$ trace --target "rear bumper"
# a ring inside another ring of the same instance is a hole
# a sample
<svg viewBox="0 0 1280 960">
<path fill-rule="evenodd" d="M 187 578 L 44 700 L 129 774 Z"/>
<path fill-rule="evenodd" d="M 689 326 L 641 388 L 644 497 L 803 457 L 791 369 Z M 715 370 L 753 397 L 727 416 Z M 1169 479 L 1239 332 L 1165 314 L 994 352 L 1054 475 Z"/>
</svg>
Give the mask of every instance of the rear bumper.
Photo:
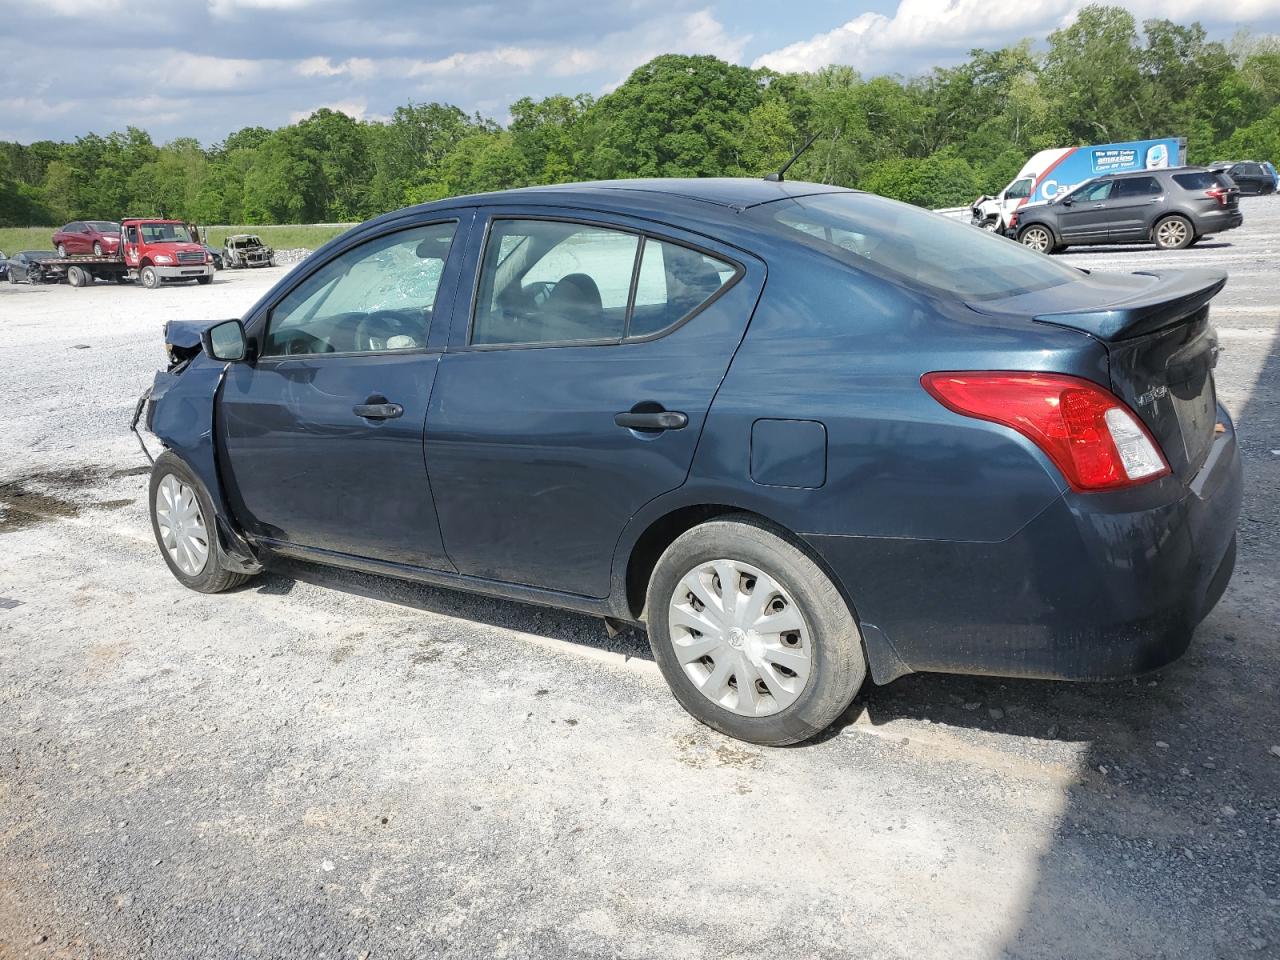
<svg viewBox="0 0 1280 960">
<path fill-rule="evenodd" d="M 1198 234 L 1204 235 L 1223 231 L 1241 226 L 1243 222 L 1243 214 L 1238 208 L 1209 214 L 1201 214 L 1196 217 L 1195 228 Z"/>
<path fill-rule="evenodd" d="M 1218 410 L 1227 431 L 1218 436 L 1207 460 L 1189 487 L 1171 476 L 1118 494 L 1064 494 L 1009 540 L 997 543 L 903 540 L 821 536 L 807 538 L 845 586 L 869 637 L 886 638 L 892 655 L 910 670 L 1078 680 L 1122 678 L 1159 668 L 1183 655 L 1195 629 L 1221 597 L 1234 568 L 1236 523 L 1242 498 L 1242 471 L 1233 428 L 1224 410 Z"/>
</svg>

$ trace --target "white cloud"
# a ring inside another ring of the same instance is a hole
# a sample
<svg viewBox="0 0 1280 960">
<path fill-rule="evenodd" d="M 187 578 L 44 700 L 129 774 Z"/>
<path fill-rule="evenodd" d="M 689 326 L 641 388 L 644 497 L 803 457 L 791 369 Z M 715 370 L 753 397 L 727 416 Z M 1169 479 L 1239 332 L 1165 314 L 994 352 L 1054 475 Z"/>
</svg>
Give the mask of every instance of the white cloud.
<svg viewBox="0 0 1280 960">
<path fill-rule="evenodd" d="M 1025 37 L 1042 38 L 1052 31 L 1071 22 L 1088 0 L 902 0 L 891 18 L 874 12 L 862 14 L 832 30 L 763 54 L 752 65 L 787 72 L 811 71 L 831 64 L 846 64 L 865 71 L 907 71 L 931 64 L 937 50 L 951 50 L 965 54 L 971 47 L 1002 45 Z M 1280 0 L 1244 0 L 1228 9 L 1215 0 L 1131 0 L 1123 5 L 1140 21 L 1149 17 L 1169 18 L 1176 22 L 1239 23 L 1280 17 Z M 929 63 L 919 61 L 922 53 Z"/>
<path fill-rule="evenodd" d="M 217 57 L 184 52 L 173 52 L 152 69 L 155 76 L 163 76 L 174 89 L 205 92 L 212 91 L 223 92 L 254 87 L 264 80 L 272 63 L 268 61 Z M 121 68 L 126 80 L 137 80 L 137 75 L 130 65 Z"/>
<path fill-rule="evenodd" d="M 362 98 L 344 100 L 319 104 L 308 109 L 290 112 L 290 123 L 296 123 L 307 118 L 320 109 L 325 108 L 342 113 L 356 120 L 374 120 L 378 121 L 387 120 L 385 116 L 368 113 L 368 101 Z"/>
<path fill-rule="evenodd" d="M 460 52 L 432 61 L 413 61 L 408 68 L 408 75 L 412 77 L 429 76 L 448 76 L 486 74 L 499 70 L 523 74 L 552 55 L 551 50 L 516 46 L 505 46 L 493 49 L 471 52 Z"/>
<path fill-rule="evenodd" d="M 321 77 L 326 78 L 344 76 L 348 76 L 356 80 L 366 80 L 377 74 L 377 66 L 374 61 L 368 58 L 352 58 L 335 63 L 326 57 L 316 56 L 300 61 L 294 68 L 294 72 L 303 77 Z"/>
<path fill-rule="evenodd" d="M 295 11 L 318 5 L 324 0 L 208 0 L 209 11 L 215 17 L 223 19 L 231 18 L 242 12 L 281 11 Z"/>
</svg>

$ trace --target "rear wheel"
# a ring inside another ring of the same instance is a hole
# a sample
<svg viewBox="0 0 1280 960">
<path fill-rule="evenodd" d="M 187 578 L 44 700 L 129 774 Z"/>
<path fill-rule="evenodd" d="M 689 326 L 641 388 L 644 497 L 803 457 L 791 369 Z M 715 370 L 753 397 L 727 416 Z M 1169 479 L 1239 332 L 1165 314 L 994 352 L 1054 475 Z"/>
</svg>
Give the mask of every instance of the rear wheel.
<svg viewBox="0 0 1280 960">
<path fill-rule="evenodd" d="M 781 531 L 757 519 L 745 516 L 705 522 L 677 538 L 659 559 L 650 581 L 646 602 L 648 633 L 654 656 L 678 702 L 699 721 L 727 735 L 760 745 L 782 745 L 800 742 L 821 732 L 846 710 L 867 675 L 857 624 L 839 591 L 822 569 Z"/>
<path fill-rule="evenodd" d="M 1175 215 L 1164 218 L 1157 223 L 1153 232 L 1153 238 L 1157 247 L 1161 249 L 1181 249 L 1190 245 L 1194 237 L 1194 233 L 1191 223 L 1182 216 Z"/>
<path fill-rule="evenodd" d="M 1033 224 L 1024 228 L 1019 234 L 1018 238 L 1021 243 L 1030 248 L 1046 254 L 1051 253 L 1054 246 L 1054 239 L 1052 233 L 1047 227 L 1037 224 Z"/>
<path fill-rule="evenodd" d="M 139 277 L 141 283 L 147 289 L 155 289 L 159 287 L 161 283 L 161 277 L 153 266 L 148 265 L 142 268 Z"/>
<path fill-rule="evenodd" d="M 210 284 L 213 280 L 213 275 L 206 275 L 197 277 L 198 284 L 205 285 Z"/>
<path fill-rule="evenodd" d="M 67 271 L 67 279 L 69 284 L 74 287 L 80 287 L 85 286 L 91 281 L 91 277 L 81 268 L 77 266 L 71 266 Z"/>
<path fill-rule="evenodd" d="M 236 587 L 248 580 L 250 575 L 225 570 L 221 565 L 212 503 L 202 484 L 180 458 L 166 451 L 156 461 L 151 474 L 149 501 L 153 531 L 161 553 L 171 572 L 186 587 L 204 593 L 216 593 Z"/>
<path fill-rule="evenodd" d="M 60 258 L 65 258 L 67 254 L 64 244 L 58 243 L 56 246 L 56 252 Z"/>
</svg>

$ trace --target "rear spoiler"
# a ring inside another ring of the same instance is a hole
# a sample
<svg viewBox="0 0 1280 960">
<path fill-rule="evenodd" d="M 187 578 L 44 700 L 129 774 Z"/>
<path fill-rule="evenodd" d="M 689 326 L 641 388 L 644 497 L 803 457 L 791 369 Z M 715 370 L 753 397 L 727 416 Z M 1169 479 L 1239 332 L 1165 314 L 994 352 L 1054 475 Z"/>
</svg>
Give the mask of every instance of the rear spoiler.
<svg viewBox="0 0 1280 960">
<path fill-rule="evenodd" d="M 1157 282 L 1141 292 L 1100 307 L 1073 311 L 1043 313 L 1033 317 L 1035 321 L 1081 331 L 1104 341 L 1112 341 L 1136 338 L 1182 322 L 1202 309 L 1224 287 L 1228 277 L 1224 271 L 1198 268 L 1172 271 L 1137 271 L 1134 275 L 1154 277 Z"/>
</svg>

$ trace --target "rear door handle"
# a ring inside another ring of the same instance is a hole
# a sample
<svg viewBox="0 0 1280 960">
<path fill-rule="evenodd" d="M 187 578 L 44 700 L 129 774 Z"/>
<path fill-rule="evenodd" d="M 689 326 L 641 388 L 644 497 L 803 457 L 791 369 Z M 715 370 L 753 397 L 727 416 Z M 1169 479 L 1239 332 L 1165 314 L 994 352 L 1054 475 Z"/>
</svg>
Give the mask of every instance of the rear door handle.
<svg viewBox="0 0 1280 960">
<path fill-rule="evenodd" d="M 400 417 L 404 411 L 401 405 L 383 400 L 382 402 L 373 402 L 355 405 L 352 411 L 359 417 L 372 420 L 386 420 Z"/>
<path fill-rule="evenodd" d="M 614 420 L 616 425 L 630 429 L 657 431 L 684 428 L 688 423 L 688 416 L 682 412 L 673 411 L 639 412 L 628 411 L 616 414 Z"/>
</svg>

